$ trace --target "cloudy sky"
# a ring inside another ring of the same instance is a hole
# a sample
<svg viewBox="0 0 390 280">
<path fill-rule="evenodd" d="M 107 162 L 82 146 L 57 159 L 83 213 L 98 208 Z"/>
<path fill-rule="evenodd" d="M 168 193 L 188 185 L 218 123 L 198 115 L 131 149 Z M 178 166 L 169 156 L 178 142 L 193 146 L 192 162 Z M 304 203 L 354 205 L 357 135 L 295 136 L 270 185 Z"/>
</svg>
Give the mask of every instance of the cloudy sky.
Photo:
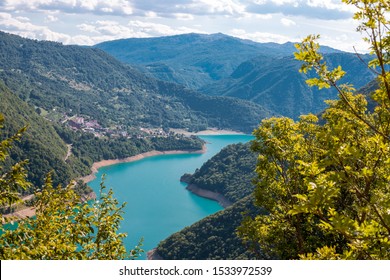
<svg viewBox="0 0 390 280">
<path fill-rule="evenodd" d="M 353 11 L 352 7 L 341 4 L 341 0 L 0 0 L 0 30 L 35 39 L 57 41 L 66 44 L 92 45 L 104 41 L 122 38 L 166 36 L 193 32 L 210 34 L 220 32 L 237 37 L 253 40 L 259 42 L 272 42 L 283 43 L 289 41 L 298 42 L 308 34 L 322 34 L 322 44 L 331 46 L 343 50 L 352 51 L 354 46 L 361 51 L 365 50 L 360 34 L 355 31 L 357 24 L 352 18 Z"/>
</svg>

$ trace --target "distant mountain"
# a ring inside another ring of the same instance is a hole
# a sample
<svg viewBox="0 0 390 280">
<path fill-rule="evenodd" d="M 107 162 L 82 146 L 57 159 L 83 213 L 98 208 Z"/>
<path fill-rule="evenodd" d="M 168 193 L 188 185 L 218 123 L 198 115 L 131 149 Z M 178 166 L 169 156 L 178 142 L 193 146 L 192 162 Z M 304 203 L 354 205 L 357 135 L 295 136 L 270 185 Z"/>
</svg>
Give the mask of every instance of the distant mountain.
<svg viewBox="0 0 390 280">
<path fill-rule="evenodd" d="M 326 107 L 324 100 L 333 99 L 337 98 L 337 92 L 333 89 L 324 89 L 320 91 L 315 88 L 310 88 L 305 81 L 312 76 L 299 73 L 301 62 L 297 61 L 292 57 L 273 58 L 268 56 L 259 56 L 259 57 L 249 60 L 239 65 L 233 73 L 229 77 L 216 82 L 202 88 L 201 91 L 209 95 L 216 96 L 230 96 L 252 101 L 265 107 L 281 115 L 289 117 L 296 118 L 301 114 L 314 113 L 318 113 Z M 358 57 L 354 54 L 348 53 L 330 53 L 325 55 L 325 59 L 330 68 L 341 65 L 347 74 L 343 80 L 353 84 L 357 88 L 364 86 L 374 78 L 372 71 L 368 70 Z M 361 59 L 368 61 L 370 56 L 362 54 Z"/>
<path fill-rule="evenodd" d="M 269 111 L 253 103 L 232 98 L 220 97 L 211 97 L 188 90 L 179 85 L 160 81 L 145 75 L 133 68 L 118 61 L 101 50 L 76 46 L 66 46 L 54 42 L 30 40 L 6 33 L 0 32 L 0 79 L 15 93 L 23 100 L 30 104 L 48 111 L 60 109 L 63 113 L 87 115 L 96 120 L 106 128 L 116 124 L 125 127 L 155 127 L 188 128 L 192 130 L 204 129 L 210 127 L 226 128 L 249 132 L 258 124 L 261 119 L 270 115 Z"/>
<path fill-rule="evenodd" d="M 244 40 L 219 33 L 209 35 L 192 33 L 190 34 L 151 38 L 134 38 L 111 41 L 101 43 L 95 46 L 114 56 L 119 60 L 128 64 L 142 66 L 140 69 L 162 80 L 179 83 L 193 89 L 196 89 L 229 76 L 241 63 L 245 61 L 260 55 L 264 55 L 275 58 L 292 55 L 295 50 L 293 43 L 280 44 L 272 43 L 258 43 L 248 40 Z M 322 52 L 340 52 L 340 51 L 326 47 L 324 47 Z"/>
</svg>

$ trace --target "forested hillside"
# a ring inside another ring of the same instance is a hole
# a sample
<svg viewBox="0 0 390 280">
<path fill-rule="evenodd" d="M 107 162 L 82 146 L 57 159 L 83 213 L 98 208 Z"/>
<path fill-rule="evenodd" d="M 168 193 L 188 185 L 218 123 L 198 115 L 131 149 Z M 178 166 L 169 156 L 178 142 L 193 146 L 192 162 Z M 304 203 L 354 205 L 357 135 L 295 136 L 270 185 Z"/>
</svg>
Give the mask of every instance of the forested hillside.
<svg viewBox="0 0 390 280">
<path fill-rule="evenodd" d="M 160 243 L 156 251 L 163 259 L 237 259 L 268 258 L 265 254 L 261 252 L 254 253 L 249 251 L 247 247 L 243 245 L 242 240 L 237 237 L 236 230 L 240 225 L 243 218 L 243 214 L 251 216 L 258 214 L 261 210 L 256 209 L 253 205 L 253 199 L 251 195 L 253 191 L 254 187 L 251 182 L 255 175 L 254 169 L 256 164 L 256 155 L 250 151 L 250 144 L 233 144 L 223 149 L 205 164 L 191 176 L 186 175 L 186 180 L 191 184 L 196 184 L 198 187 L 220 193 L 227 197 L 234 204 L 226 209 L 208 217 L 172 235 Z"/>
<path fill-rule="evenodd" d="M 293 43 L 278 44 L 274 43 L 259 43 L 248 40 L 244 40 L 221 34 L 204 35 L 200 34 L 185 34 L 173 36 L 153 38 L 132 38 L 106 42 L 96 45 L 121 61 L 136 66 L 140 69 L 160 79 L 177 83 L 195 89 L 212 96 L 229 96 L 251 101 L 264 107 L 278 115 L 296 118 L 301 114 L 318 113 L 326 108 L 325 100 L 337 98 L 337 92 L 332 89 L 321 91 L 307 87 L 305 80 L 311 77 L 298 72 L 301 64 L 293 58 L 293 54 L 296 50 Z M 348 75 L 344 78 L 359 88 L 371 81 L 374 77 L 373 73 L 363 66 L 370 59 L 368 55 L 359 55 L 340 51 L 322 45 L 319 51 L 325 55 L 329 66 L 334 67 L 342 64 Z"/>
<path fill-rule="evenodd" d="M 254 169 L 256 162 L 256 155 L 250 151 L 250 143 L 246 144 L 238 144 L 230 145 L 224 148 L 216 155 L 205 163 L 191 176 L 186 178 L 186 183 L 195 185 L 203 189 L 209 190 L 213 192 L 220 193 L 230 201 L 235 202 L 252 193 L 254 188 L 250 185 L 251 177 L 255 177 Z"/>
<path fill-rule="evenodd" d="M 119 60 L 128 64 L 140 66 L 141 70 L 163 80 L 177 83 L 193 89 L 197 89 L 211 83 L 230 76 L 233 71 L 243 62 L 260 55 L 265 55 L 269 57 L 276 58 L 291 55 L 295 50 L 292 43 L 279 44 L 273 43 L 258 43 L 253 41 L 240 39 L 220 33 L 216 34 L 200 34 L 193 33 L 189 34 L 151 38 L 131 38 L 104 42 L 95 46 L 107 52 Z M 322 49 L 325 52 L 339 52 L 339 51 L 326 47 Z"/>
<path fill-rule="evenodd" d="M 138 138 L 133 138 L 129 139 L 124 137 L 114 138 L 99 138 L 90 133 L 76 132 L 62 127 L 56 126 L 59 135 L 69 143 L 72 143 L 72 154 L 79 158 L 86 165 L 91 166 L 93 162 L 104 160 L 125 158 L 149 151 L 153 150 L 162 151 L 177 150 L 196 151 L 202 149 L 204 142 L 200 139 L 196 137 L 188 137 L 181 135 L 176 135 L 164 137 Z"/>
<path fill-rule="evenodd" d="M 270 115 L 269 111 L 259 106 L 249 102 L 230 98 L 210 97 L 185 89 L 181 86 L 158 81 L 116 60 L 101 50 L 76 46 L 65 46 L 61 44 L 52 42 L 30 40 L 0 32 L 0 77 L 8 87 L 22 99 L 29 104 L 50 112 L 55 109 L 63 114 L 72 115 L 76 114 L 88 116 L 96 120 L 104 127 L 119 125 L 127 129 L 138 127 L 152 127 L 185 128 L 192 130 L 198 130 L 210 127 L 226 128 L 244 131 L 252 131 L 261 119 Z"/>
<path fill-rule="evenodd" d="M 260 56 L 245 62 L 238 66 L 231 76 L 202 88 L 202 92 L 212 95 L 230 96 L 252 101 L 265 107 L 283 116 L 296 118 L 303 114 L 312 113 L 318 113 L 325 109 L 327 105 L 324 101 L 338 98 L 336 89 L 326 89 L 320 90 L 306 86 L 306 80 L 311 77 L 311 73 L 305 74 L 299 72 L 301 64 L 291 56 L 276 59 L 268 56 Z M 324 55 L 329 67 L 336 67 L 343 64 L 343 68 L 347 73 L 343 81 L 348 81 L 353 84 L 358 88 L 362 87 L 373 80 L 374 76 L 373 72 L 365 67 L 361 60 L 368 62 L 371 56 L 366 55 L 361 55 L 359 58 L 356 54 L 346 53 L 333 53 Z"/>
<path fill-rule="evenodd" d="M 253 201 L 249 196 L 240 200 L 236 203 L 228 208 L 213 215 L 209 216 L 194 224 L 170 236 L 159 244 L 156 251 L 159 256 L 166 260 L 203 260 L 208 259 L 215 260 L 264 259 L 268 258 L 263 253 L 255 254 L 250 251 L 236 235 L 236 229 L 240 226 L 244 212 L 249 215 L 255 215 L 257 211 L 253 205 Z"/>
<path fill-rule="evenodd" d="M 67 150 L 66 144 L 60 137 L 51 123 L 39 115 L 28 105 L 14 94 L 0 81 L 0 113 L 5 116 L 5 125 L 3 137 L 8 137 L 24 126 L 28 126 L 27 130 L 24 134 L 20 142 L 15 142 L 15 145 L 11 152 L 11 160 L 6 163 L 9 165 L 28 159 L 29 160 L 28 169 L 29 180 L 36 186 L 41 186 L 48 172 L 53 170 L 53 179 L 56 184 L 61 183 L 66 183 L 76 177 L 89 172 L 89 167 L 81 162 L 77 157 L 71 156 L 65 161 Z M 31 192 L 32 190 L 26 190 Z"/>
<path fill-rule="evenodd" d="M 7 165 L 29 159 L 28 170 L 29 180 L 36 186 L 42 186 L 48 173 L 52 171 L 52 176 L 55 184 L 67 184 L 73 179 L 89 174 L 93 162 L 103 160 L 129 157 L 141 153 L 152 150 L 164 151 L 169 150 L 201 150 L 204 142 L 196 137 L 175 136 L 133 139 L 128 139 L 124 137 L 114 138 L 99 138 L 90 133 L 79 131 L 72 131 L 69 127 L 51 122 L 39 115 L 25 102 L 21 100 L 7 88 L 4 84 L 0 83 L 0 112 L 5 118 L 4 138 L 8 137 L 24 126 L 29 127 L 20 142 L 16 142 Z M 27 193 L 35 192 L 35 189 L 28 189 Z"/>
</svg>

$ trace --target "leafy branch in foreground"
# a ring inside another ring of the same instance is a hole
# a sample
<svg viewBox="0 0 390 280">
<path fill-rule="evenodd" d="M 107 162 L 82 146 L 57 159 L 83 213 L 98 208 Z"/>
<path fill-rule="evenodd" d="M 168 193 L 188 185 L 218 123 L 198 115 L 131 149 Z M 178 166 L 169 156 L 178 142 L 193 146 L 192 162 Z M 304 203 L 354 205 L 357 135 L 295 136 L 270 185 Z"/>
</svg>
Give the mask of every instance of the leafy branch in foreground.
<svg viewBox="0 0 390 280">
<path fill-rule="evenodd" d="M 387 70 L 390 62 L 390 34 L 388 17 L 390 10 L 388 1 L 381 0 L 345 1 L 345 3 L 354 5 L 358 10 L 354 17 L 362 22 L 358 29 L 367 33 L 366 41 L 370 43 L 372 53 L 376 57 L 368 64 L 378 72 L 378 89 L 373 92 L 371 97 L 375 102 L 375 109 L 368 110 L 366 97 L 355 92 L 352 85 L 339 83 L 345 73 L 340 66 L 330 71 L 319 52 L 318 36 L 310 36 L 297 46 L 296 58 L 303 61 L 301 71 L 306 72 L 314 69 L 318 77 L 308 80 L 309 85 L 321 88 L 334 87 L 339 91 L 339 100 L 328 101 L 329 107 L 322 115 L 323 123 L 319 124 L 318 118 L 313 115 L 303 116 L 296 122 L 287 118 L 274 118 L 263 121 L 261 125 L 254 133 L 257 139 L 253 142 L 252 149 L 259 154 L 256 172 L 258 173 L 255 192 L 256 204 L 266 210 L 268 214 L 246 219 L 239 229 L 239 234 L 253 248 L 259 248 L 274 258 L 287 259 L 390 259 L 390 253 L 390 101 L 390 74 Z"/>
<path fill-rule="evenodd" d="M 49 173 L 41 190 L 37 192 L 34 204 L 37 216 L 19 221 L 15 229 L 9 229 L 4 220 L 0 227 L 0 259 L 42 259 L 46 260 L 59 259 L 136 259 L 142 251 L 140 247 L 141 243 L 132 250 L 127 252 L 123 242 L 127 234 L 116 232 L 119 230 L 125 204 L 119 205 L 118 201 L 114 198 L 112 189 L 106 192 L 104 177 L 100 187 L 100 198 L 92 202 L 82 202 L 80 197 L 75 191 L 72 183 L 64 188 L 60 186 L 54 189 L 50 173 Z M 30 183 L 26 181 L 27 173 L 25 166 L 28 162 L 16 163 L 11 170 L 3 173 L 0 178 L 0 208 L 20 200 L 18 189 L 29 187 Z M 0 171 L 3 172 L 5 160 L 9 157 L 9 151 L 12 147 L 12 142 L 19 139 L 25 129 L 22 129 L 15 135 L 0 142 Z M 5 119 L 0 114 L 0 129 Z"/>
<path fill-rule="evenodd" d="M 9 150 L 12 146 L 12 143 L 20 140 L 21 136 L 28 127 L 24 127 L 13 135 L 7 138 L 0 141 L 0 207 L 10 206 L 14 203 L 20 201 L 19 192 L 28 188 L 32 185 L 27 181 L 27 172 L 25 168 L 27 161 L 20 162 L 15 164 L 6 170 L 4 165 L 9 156 Z M 0 129 L 4 129 L 4 116 L 0 113 Z"/>
<path fill-rule="evenodd" d="M 71 185 L 64 188 L 53 188 L 50 175 L 49 175 L 41 192 L 36 193 L 36 216 L 19 222 L 15 230 L 4 230 L 0 238 L 0 259 L 44 259 L 48 260 L 59 259 L 101 259 L 105 260 L 124 259 L 135 259 L 142 251 L 139 245 L 128 253 L 122 241 L 128 235 L 118 232 L 125 204 L 118 206 L 118 202 L 113 196 L 113 190 L 104 193 L 106 187 L 102 181 L 99 200 L 81 203 L 81 197 L 76 194 Z"/>
</svg>

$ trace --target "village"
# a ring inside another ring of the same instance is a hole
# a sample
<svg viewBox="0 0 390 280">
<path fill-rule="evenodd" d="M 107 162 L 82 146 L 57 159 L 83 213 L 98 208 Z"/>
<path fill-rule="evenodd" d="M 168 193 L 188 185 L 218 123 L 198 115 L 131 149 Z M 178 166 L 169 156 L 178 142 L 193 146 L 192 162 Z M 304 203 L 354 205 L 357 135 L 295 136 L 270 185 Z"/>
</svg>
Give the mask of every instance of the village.
<svg viewBox="0 0 390 280">
<path fill-rule="evenodd" d="M 124 137 L 129 139 L 134 138 L 141 139 L 157 137 L 161 137 L 165 138 L 170 136 L 174 136 L 176 133 L 172 131 L 167 131 L 161 128 L 145 128 L 141 127 L 132 129 L 131 134 L 120 125 L 113 126 L 109 128 L 103 126 L 99 124 L 97 120 L 75 115 L 70 117 L 65 116 L 61 123 L 66 125 L 70 128 L 75 131 L 82 131 L 86 133 L 90 133 L 99 138 L 105 137 L 114 138 Z"/>
</svg>

